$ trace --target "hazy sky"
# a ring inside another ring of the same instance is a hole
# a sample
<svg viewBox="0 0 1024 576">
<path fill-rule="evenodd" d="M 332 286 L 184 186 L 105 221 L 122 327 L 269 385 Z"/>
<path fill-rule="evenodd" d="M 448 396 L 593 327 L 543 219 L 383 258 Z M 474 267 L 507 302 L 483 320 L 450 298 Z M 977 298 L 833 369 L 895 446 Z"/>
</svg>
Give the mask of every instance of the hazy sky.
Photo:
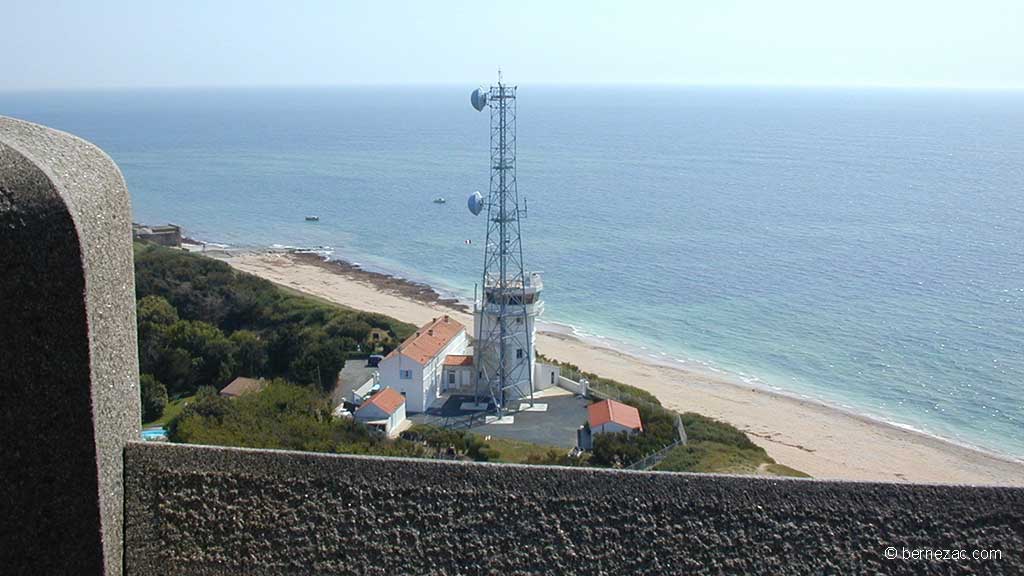
<svg viewBox="0 0 1024 576">
<path fill-rule="evenodd" d="M 515 83 L 626 83 L 951 86 L 981 88 L 1024 88 L 1024 0 L 895 0 L 793 1 L 789 0 L 513 1 L 290 1 L 0 0 L 0 89 L 173 86 L 481 83 L 492 80 L 499 65 Z"/>
</svg>

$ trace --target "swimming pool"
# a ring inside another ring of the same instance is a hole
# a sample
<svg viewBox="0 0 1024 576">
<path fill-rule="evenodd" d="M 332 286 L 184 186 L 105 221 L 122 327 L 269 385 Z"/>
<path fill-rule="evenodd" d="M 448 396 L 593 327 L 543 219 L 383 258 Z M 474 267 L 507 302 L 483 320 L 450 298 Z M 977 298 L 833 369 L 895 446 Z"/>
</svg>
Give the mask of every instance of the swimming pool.
<svg viewBox="0 0 1024 576">
<path fill-rule="evenodd" d="M 162 440 L 167 440 L 167 432 L 165 428 L 161 427 L 159 428 L 154 428 L 146 429 L 142 430 L 141 435 L 143 440 L 151 441 Z"/>
</svg>

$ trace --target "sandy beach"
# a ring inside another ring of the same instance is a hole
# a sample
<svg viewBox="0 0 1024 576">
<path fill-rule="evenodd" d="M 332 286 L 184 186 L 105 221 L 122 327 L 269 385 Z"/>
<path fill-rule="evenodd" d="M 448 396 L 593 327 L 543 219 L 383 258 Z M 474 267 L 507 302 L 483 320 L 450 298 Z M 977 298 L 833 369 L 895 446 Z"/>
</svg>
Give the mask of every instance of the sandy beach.
<svg viewBox="0 0 1024 576">
<path fill-rule="evenodd" d="M 1024 485 L 1024 464 L 816 403 L 745 386 L 726 377 L 659 364 L 565 334 L 545 331 L 538 334 L 537 348 L 542 354 L 653 392 L 665 406 L 681 411 L 693 411 L 729 422 L 747 433 L 777 461 L 818 478 L 865 480 Z M 353 308 L 381 313 L 418 326 L 446 312 L 468 326 L 472 324 L 465 307 L 444 299 L 425 286 L 363 270 L 345 263 L 323 262 L 315 255 L 299 255 L 268 251 L 206 252 L 236 268 L 285 286 Z"/>
</svg>

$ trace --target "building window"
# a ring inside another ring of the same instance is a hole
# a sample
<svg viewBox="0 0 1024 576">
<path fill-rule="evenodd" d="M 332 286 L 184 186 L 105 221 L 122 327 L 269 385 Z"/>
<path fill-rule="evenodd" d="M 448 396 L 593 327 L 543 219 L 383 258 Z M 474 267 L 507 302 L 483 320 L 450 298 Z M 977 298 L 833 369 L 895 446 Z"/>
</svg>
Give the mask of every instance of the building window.
<svg viewBox="0 0 1024 576">
<path fill-rule="evenodd" d="M 553 384 L 555 383 L 555 374 L 556 373 L 552 372 L 550 374 L 550 383 Z"/>
<path fill-rule="evenodd" d="M 523 357 L 523 349 L 519 348 L 521 349 L 517 349 L 516 356 L 517 359 L 522 359 Z"/>
<path fill-rule="evenodd" d="M 448 374 L 448 382 L 451 386 L 455 384 L 456 377 L 455 372 L 451 371 Z"/>
<path fill-rule="evenodd" d="M 407 380 L 411 380 L 412 378 L 412 371 L 410 370 L 400 370 L 400 379 Z"/>
</svg>

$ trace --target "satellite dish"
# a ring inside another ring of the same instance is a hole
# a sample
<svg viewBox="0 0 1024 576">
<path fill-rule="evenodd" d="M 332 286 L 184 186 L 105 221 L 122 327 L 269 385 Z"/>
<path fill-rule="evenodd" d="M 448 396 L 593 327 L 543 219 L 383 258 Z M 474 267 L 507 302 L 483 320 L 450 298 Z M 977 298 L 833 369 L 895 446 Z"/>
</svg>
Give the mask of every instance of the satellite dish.
<svg viewBox="0 0 1024 576">
<path fill-rule="evenodd" d="M 480 88 L 478 88 L 472 92 L 471 97 L 471 104 L 477 111 L 481 111 L 487 104 L 487 92 Z"/>
<path fill-rule="evenodd" d="M 472 214 L 477 215 L 481 212 L 484 206 L 483 198 L 479 191 L 476 191 L 468 197 L 468 206 L 469 210 Z"/>
</svg>

